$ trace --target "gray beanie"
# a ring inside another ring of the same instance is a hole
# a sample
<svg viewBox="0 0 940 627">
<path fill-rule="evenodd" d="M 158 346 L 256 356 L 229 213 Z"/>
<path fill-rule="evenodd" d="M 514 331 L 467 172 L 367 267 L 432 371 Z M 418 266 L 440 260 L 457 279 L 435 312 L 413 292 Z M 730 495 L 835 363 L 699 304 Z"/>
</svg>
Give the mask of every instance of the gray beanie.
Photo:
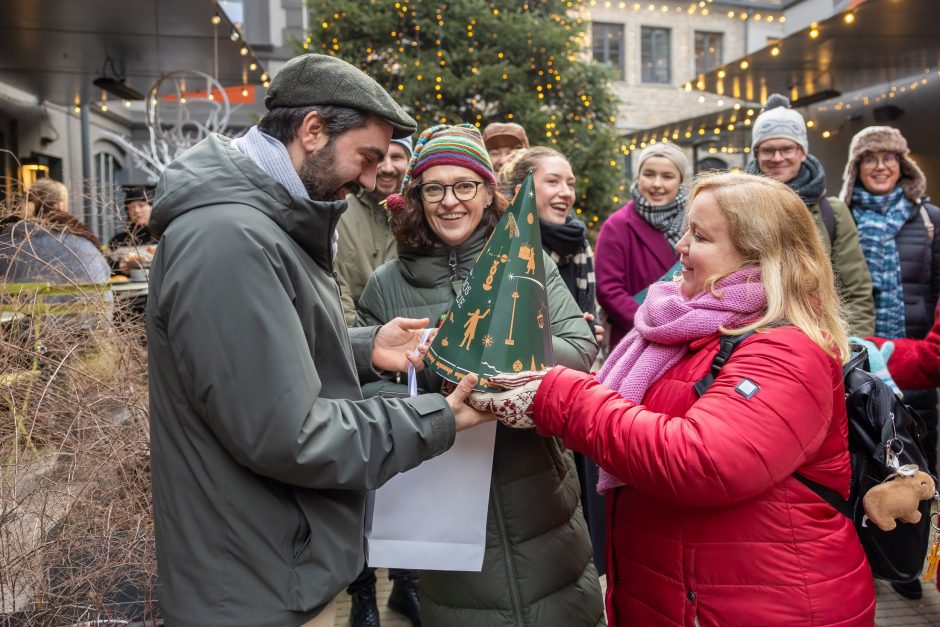
<svg viewBox="0 0 940 627">
<path fill-rule="evenodd" d="M 662 142 L 649 145 L 640 152 L 637 163 L 637 175 L 642 168 L 644 162 L 651 157 L 660 157 L 665 158 L 672 162 L 680 172 L 680 182 L 686 179 L 688 168 L 688 160 L 682 149 L 675 144 L 668 142 Z"/>
<path fill-rule="evenodd" d="M 319 105 L 342 106 L 373 114 L 383 119 L 393 127 L 393 138 L 409 136 L 417 130 L 417 124 L 392 98 L 379 84 L 361 70 L 346 62 L 335 57 L 310 53 L 292 58 L 281 68 L 270 83 L 264 103 L 268 110 L 280 107 L 303 107 Z"/>
<path fill-rule="evenodd" d="M 390 141 L 399 144 L 404 147 L 407 151 L 409 160 L 413 152 L 413 147 L 412 138 L 409 134 L 409 136 L 398 138 L 394 138 Z"/>
<path fill-rule="evenodd" d="M 774 93 L 770 96 L 764 106 L 764 110 L 757 117 L 752 128 L 752 153 L 764 141 L 772 139 L 789 139 L 796 143 L 802 148 L 804 153 L 809 154 L 808 145 L 807 128 L 804 118 L 798 111 L 791 109 L 789 99 L 782 95 Z"/>
</svg>

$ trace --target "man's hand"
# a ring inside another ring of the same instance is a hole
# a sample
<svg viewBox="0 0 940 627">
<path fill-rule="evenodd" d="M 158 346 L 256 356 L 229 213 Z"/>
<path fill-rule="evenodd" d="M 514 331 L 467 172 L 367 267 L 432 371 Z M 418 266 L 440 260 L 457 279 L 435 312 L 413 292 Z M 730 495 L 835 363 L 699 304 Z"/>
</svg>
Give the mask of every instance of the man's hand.
<svg viewBox="0 0 940 627">
<path fill-rule="evenodd" d="M 604 338 L 604 327 L 601 325 L 590 325 L 594 321 L 595 317 L 592 313 L 588 312 L 584 312 L 583 315 L 584 319 L 586 320 L 593 329 L 595 338 L 598 345 L 602 345 Z"/>
<path fill-rule="evenodd" d="M 487 422 L 496 420 L 496 414 L 480 411 L 471 407 L 464 402 L 473 390 L 478 380 L 476 374 L 468 374 L 446 398 L 455 417 L 457 432 Z"/>
<path fill-rule="evenodd" d="M 411 319 L 396 317 L 379 329 L 374 341 L 371 354 L 373 367 L 379 370 L 402 372 L 407 370 L 409 363 L 415 366 L 416 372 L 424 368 L 423 359 L 435 334 L 433 331 L 425 343 L 421 343 L 421 338 L 429 322 L 428 318 L 420 319 Z"/>
</svg>

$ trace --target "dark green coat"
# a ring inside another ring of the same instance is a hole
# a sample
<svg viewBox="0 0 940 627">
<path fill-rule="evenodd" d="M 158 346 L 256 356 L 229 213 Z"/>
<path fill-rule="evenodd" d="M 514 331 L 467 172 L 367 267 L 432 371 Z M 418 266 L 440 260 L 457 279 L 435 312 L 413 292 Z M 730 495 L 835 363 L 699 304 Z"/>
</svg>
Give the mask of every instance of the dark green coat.
<svg viewBox="0 0 940 627">
<path fill-rule="evenodd" d="M 455 436 L 454 418 L 442 396 L 433 394 L 401 401 L 361 400 L 359 377 L 376 376 L 369 363 L 374 329 L 347 331 L 331 271 L 331 234 L 346 202 L 318 203 L 295 197 L 230 145 L 228 139 L 213 135 L 170 164 L 160 181 L 151 226 L 161 237 L 151 271 L 147 317 L 150 381 L 151 461 L 161 608 L 168 625 L 299 625 L 310 619 L 360 573 L 363 565 L 363 518 L 366 491 L 450 448 Z"/>
<path fill-rule="evenodd" d="M 487 524 L 487 538 L 482 573 L 428 571 L 420 573 L 423 626 L 428 627 L 592 627 L 603 623 L 603 605 L 590 540 L 580 506 L 580 490 L 572 456 L 554 438 L 541 438 L 535 430 L 517 430 L 498 425 Z M 399 258 L 380 267 L 367 284 L 360 300 L 359 324 L 378 324 L 397 316 L 430 317 L 433 324 L 446 311 L 482 249 L 487 234 L 480 228 L 465 244 L 451 250 L 439 244 L 429 251 L 399 250 Z M 550 258 L 544 254 L 555 363 L 587 372 L 598 352 L 592 333 Z M 419 384 L 427 390 L 440 390 L 440 380 L 425 370 Z"/>
</svg>

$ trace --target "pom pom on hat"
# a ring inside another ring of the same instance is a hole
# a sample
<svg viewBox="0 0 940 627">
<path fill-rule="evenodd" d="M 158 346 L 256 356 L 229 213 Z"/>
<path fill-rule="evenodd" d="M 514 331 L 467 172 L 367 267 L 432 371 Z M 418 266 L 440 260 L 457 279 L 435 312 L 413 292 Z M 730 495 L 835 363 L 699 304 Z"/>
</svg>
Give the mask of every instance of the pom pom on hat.
<svg viewBox="0 0 940 627">
<path fill-rule="evenodd" d="M 405 198 L 399 193 L 393 193 L 386 198 L 381 204 L 393 214 L 400 212 L 405 207 Z"/>
<path fill-rule="evenodd" d="M 805 120 L 799 112 L 791 108 L 789 99 L 780 94 L 775 93 L 770 95 L 765 104 L 764 109 L 757 117 L 752 127 L 752 152 L 764 141 L 772 139 L 788 139 L 799 145 L 805 153 L 809 155 L 807 130 Z"/>
</svg>

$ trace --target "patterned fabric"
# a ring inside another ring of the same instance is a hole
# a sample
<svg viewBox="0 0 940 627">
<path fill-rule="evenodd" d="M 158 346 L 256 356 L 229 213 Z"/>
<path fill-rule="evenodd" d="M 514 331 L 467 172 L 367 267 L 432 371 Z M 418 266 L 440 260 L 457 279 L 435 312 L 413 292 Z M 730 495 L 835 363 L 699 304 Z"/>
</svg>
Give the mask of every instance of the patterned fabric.
<svg viewBox="0 0 940 627">
<path fill-rule="evenodd" d="M 539 220 L 543 247 L 555 262 L 565 283 L 582 312 L 589 312 L 596 315 L 596 281 L 594 269 L 594 255 L 587 239 L 587 228 L 583 222 L 568 215 L 564 224 L 559 225 Z"/>
<path fill-rule="evenodd" d="M 429 168 L 438 165 L 454 165 L 467 168 L 477 173 L 487 182 L 495 184 L 496 180 L 492 165 L 479 130 L 469 123 L 459 125 L 438 125 L 427 129 L 421 133 L 415 145 L 413 154 L 401 186 L 401 191 L 408 189 L 411 180 Z"/>
<path fill-rule="evenodd" d="M 467 400 L 468 404 L 480 411 L 494 413 L 500 422 L 509 427 L 514 428 L 527 429 L 535 426 L 533 419 L 533 401 L 541 381 L 547 371 L 527 371 L 518 373 L 505 373 L 490 378 L 489 382 L 505 387 L 506 391 L 494 392 L 472 392 Z"/>
<path fill-rule="evenodd" d="M 706 290 L 688 300 L 681 294 L 679 283 L 660 282 L 650 286 L 647 298 L 637 311 L 634 321 L 634 328 L 613 351 L 605 364 L 596 377 L 597 381 L 624 397 L 641 404 L 647 389 L 688 352 L 690 342 L 759 317 L 766 309 L 766 296 L 760 280 L 760 269 L 751 267 L 740 270 L 715 283 L 714 290 Z M 597 489 L 600 493 L 624 484 L 601 468 Z"/>
<path fill-rule="evenodd" d="M 687 198 L 685 189 L 681 186 L 675 198 L 665 205 L 655 206 L 639 193 L 638 181 L 634 181 L 630 191 L 634 200 L 634 205 L 637 212 L 645 221 L 663 234 L 673 248 L 683 235 L 686 213 L 686 202 Z"/>
<path fill-rule="evenodd" d="M 913 210 L 913 204 L 905 197 L 903 186 L 897 185 L 890 193 L 876 196 L 857 184 L 853 189 L 850 208 L 857 225 L 859 241 L 871 274 L 875 301 L 875 335 L 890 338 L 906 338 L 904 303 L 900 257 L 896 241 L 896 237 Z"/>
</svg>

